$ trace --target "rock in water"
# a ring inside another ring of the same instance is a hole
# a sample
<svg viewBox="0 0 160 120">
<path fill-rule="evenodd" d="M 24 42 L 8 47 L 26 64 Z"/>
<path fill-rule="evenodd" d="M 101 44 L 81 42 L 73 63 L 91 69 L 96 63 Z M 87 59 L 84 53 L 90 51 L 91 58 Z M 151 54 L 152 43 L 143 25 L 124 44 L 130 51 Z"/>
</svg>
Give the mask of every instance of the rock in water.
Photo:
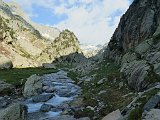
<svg viewBox="0 0 160 120">
<path fill-rule="evenodd" d="M 23 105 L 21 105 L 17 103 L 15 104 L 13 104 L 5 109 L 1 110 L 0 113 L 0 120 L 27 120 L 27 107 Z"/>
<path fill-rule="evenodd" d="M 55 94 L 44 94 L 42 95 L 38 95 L 33 97 L 32 100 L 34 102 L 45 102 L 52 98 L 54 95 Z"/>
<path fill-rule="evenodd" d="M 119 110 L 115 110 L 117 111 L 114 111 L 103 118 L 102 120 L 118 120 L 122 119 L 122 116 Z"/>
<path fill-rule="evenodd" d="M 53 106 L 48 104 L 43 104 L 40 109 L 40 111 L 45 112 L 49 112 Z"/>
<path fill-rule="evenodd" d="M 0 55 L 0 69 L 8 69 L 13 67 L 12 61 L 8 58 L 1 54 Z"/>
<path fill-rule="evenodd" d="M 37 95 L 41 93 L 42 93 L 42 82 L 41 77 L 40 77 L 36 75 L 32 75 L 32 76 L 28 78 L 25 84 L 24 90 L 23 93 L 24 97 L 28 97 L 26 98 Z"/>
</svg>

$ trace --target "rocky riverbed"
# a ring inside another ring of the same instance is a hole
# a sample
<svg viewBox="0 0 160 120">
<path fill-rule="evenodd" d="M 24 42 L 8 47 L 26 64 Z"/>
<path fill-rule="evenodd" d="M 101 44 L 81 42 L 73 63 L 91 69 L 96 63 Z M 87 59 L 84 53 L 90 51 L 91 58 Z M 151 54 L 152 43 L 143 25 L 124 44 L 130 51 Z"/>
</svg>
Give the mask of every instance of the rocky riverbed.
<svg viewBox="0 0 160 120">
<path fill-rule="evenodd" d="M 16 103 L 19 103 L 24 105 L 27 110 L 27 116 L 26 119 L 31 120 L 50 120 L 48 119 L 57 120 L 57 119 L 64 120 L 68 119 L 71 120 L 76 120 L 73 116 L 68 115 L 71 114 L 73 110 L 80 109 L 80 106 L 70 104 L 79 100 L 78 96 L 81 92 L 81 88 L 79 86 L 75 85 L 73 80 L 66 75 L 68 74 L 64 71 L 60 70 L 59 72 L 50 74 L 43 75 L 42 77 L 36 76 L 38 75 L 33 75 L 27 79 L 24 89 L 23 93 L 24 97 L 19 100 L 16 101 Z M 81 118 L 78 120 L 87 120 L 90 118 Z M 1 116 L 0 114 L 0 118 L 4 119 L 5 115 Z M 20 119 L 25 117 L 26 115 L 22 115 Z M 13 109 L 17 106 L 15 105 L 11 108 Z M 4 104 L 8 104 L 6 103 L 4 102 Z"/>
<path fill-rule="evenodd" d="M 66 103 L 70 101 L 75 100 L 78 95 L 79 93 L 80 95 L 80 87 L 79 87 L 73 83 L 75 82 L 73 81 L 68 77 L 67 78 L 67 73 L 63 71 L 59 71 L 59 72 L 46 75 L 45 75 L 41 77 L 42 81 L 42 93 L 39 95 L 34 96 L 31 98 L 26 100 L 26 104 L 28 107 L 28 116 L 30 120 L 33 119 L 33 120 L 51 118 L 60 115 L 63 111 L 73 109 L 72 106 L 67 105 Z"/>
</svg>

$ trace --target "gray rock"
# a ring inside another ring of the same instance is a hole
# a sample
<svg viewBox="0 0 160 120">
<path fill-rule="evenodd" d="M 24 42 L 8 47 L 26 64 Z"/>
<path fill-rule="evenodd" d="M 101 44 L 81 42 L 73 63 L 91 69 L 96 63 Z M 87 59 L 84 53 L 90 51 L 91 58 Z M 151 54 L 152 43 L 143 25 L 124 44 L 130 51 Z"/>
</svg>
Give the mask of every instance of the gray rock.
<svg viewBox="0 0 160 120">
<path fill-rule="evenodd" d="M 148 54 L 146 58 L 147 61 L 152 64 L 156 64 L 160 63 L 160 52 L 152 52 Z"/>
<path fill-rule="evenodd" d="M 160 109 L 152 109 L 147 113 L 146 114 L 142 120 L 160 120 Z"/>
<path fill-rule="evenodd" d="M 144 60 L 138 61 L 135 60 L 133 61 L 132 62 L 123 64 L 123 66 L 121 68 L 121 72 L 124 73 L 128 81 L 129 86 L 132 88 L 133 88 L 138 91 L 145 88 L 147 85 L 144 80 L 146 79 L 144 78 L 148 76 L 148 72 L 151 68 L 150 67 L 147 63 L 148 62 Z"/>
<path fill-rule="evenodd" d="M 122 65 L 125 63 L 128 63 L 133 61 L 136 60 L 137 60 L 137 56 L 136 53 L 131 53 L 129 52 L 125 54 L 122 58 L 121 66 Z"/>
<path fill-rule="evenodd" d="M 149 99 L 149 101 L 145 104 L 143 109 L 144 111 L 148 111 L 155 108 L 158 104 L 159 102 L 160 104 L 160 91 L 158 94 Z"/>
<path fill-rule="evenodd" d="M 158 64 L 154 64 L 154 69 L 155 73 L 159 75 L 160 77 L 160 63 L 156 63 Z"/>
<path fill-rule="evenodd" d="M 91 110 L 94 111 L 96 109 L 92 108 L 94 107 L 88 106 L 86 108 Z"/>
<path fill-rule="evenodd" d="M 100 95 L 107 92 L 106 90 L 102 90 L 97 94 Z"/>
<path fill-rule="evenodd" d="M 41 77 L 40 77 L 36 75 L 32 75 L 32 76 L 28 78 L 25 84 L 24 90 L 23 93 L 24 97 L 29 97 L 37 95 L 41 93 L 42 93 L 42 82 Z"/>
<path fill-rule="evenodd" d="M 50 86 L 43 86 L 43 91 L 47 93 L 53 93 L 55 91 L 54 87 Z"/>
<path fill-rule="evenodd" d="M 97 82 L 98 86 L 99 85 L 104 83 L 105 79 L 105 78 L 102 79 Z"/>
<path fill-rule="evenodd" d="M 47 104 L 43 104 L 40 109 L 40 111 L 44 112 L 48 112 L 52 110 L 50 109 L 54 106 Z"/>
<path fill-rule="evenodd" d="M 12 102 L 11 99 L 10 99 L 6 97 L 0 97 L 0 109 L 8 107 L 6 106 L 8 105 Z"/>
<path fill-rule="evenodd" d="M 77 93 L 73 92 L 72 92 L 68 89 L 61 89 L 63 90 L 58 90 L 57 89 L 56 94 L 62 97 L 66 97 L 75 96 L 73 95 Z"/>
<path fill-rule="evenodd" d="M 123 118 L 119 110 L 115 110 L 117 111 L 114 111 L 103 118 L 102 120 L 119 120 Z"/>
<path fill-rule="evenodd" d="M 87 117 L 77 119 L 72 116 L 68 115 L 61 115 L 63 116 L 59 116 L 55 118 L 49 119 L 50 120 L 91 120 Z"/>
<path fill-rule="evenodd" d="M 17 103 L 18 104 L 13 104 L 5 109 L 1 110 L 0 113 L 0 120 L 27 120 L 27 107 L 23 105 L 21 105 Z"/>
<path fill-rule="evenodd" d="M 1 54 L 0 55 L 0 69 L 8 69 L 13 67 L 12 61 L 8 58 Z"/>
<path fill-rule="evenodd" d="M 40 95 L 39 95 L 32 97 L 32 101 L 35 102 L 45 102 L 52 98 L 54 95 L 55 94 L 42 94 Z"/>
<path fill-rule="evenodd" d="M 141 54 L 142 55 L 148 51 L 152 46 L 153 42 L 153 39 L 149 39 L 147 40 L 146 40 L 141 43 L 135 48 L 135 52 Z"/>
</svg>

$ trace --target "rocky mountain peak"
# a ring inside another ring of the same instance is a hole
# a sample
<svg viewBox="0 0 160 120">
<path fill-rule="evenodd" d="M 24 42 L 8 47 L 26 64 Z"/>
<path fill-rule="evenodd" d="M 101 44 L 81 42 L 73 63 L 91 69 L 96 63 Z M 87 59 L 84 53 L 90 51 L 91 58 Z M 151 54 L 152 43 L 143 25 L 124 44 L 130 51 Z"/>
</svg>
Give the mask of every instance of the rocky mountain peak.
<svg viewBox="0 0 160 120">
<path fill-rule="evenodd" d="M 137 45 L 141 42 L 148 38 L 150 38 L 158 34 L 160 30 L 160 1 L 158 0 L 134 0 L 132 4 L 129 8 L 127 12 L 123 15 L 118 26 L 113 35 L 108 46 L 108 57 L 111 53 L 113 57 L 115 54 L 120 53 L 120 54 Z"/>
</svg>

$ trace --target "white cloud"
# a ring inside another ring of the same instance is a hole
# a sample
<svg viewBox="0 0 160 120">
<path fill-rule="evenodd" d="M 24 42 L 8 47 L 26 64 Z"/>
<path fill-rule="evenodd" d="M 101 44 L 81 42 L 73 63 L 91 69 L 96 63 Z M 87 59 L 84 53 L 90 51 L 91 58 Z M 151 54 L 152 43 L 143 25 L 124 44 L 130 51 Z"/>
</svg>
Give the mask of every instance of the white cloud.
<svg viewBox="0 0 160 120">
<path fill-rule="evenodd" d="M 122 14 L 126 11 L 130 4 L 129 0 L 23 0 L 23 2 L 20 1 L 22 0 L 15 0 L 22 5 L 24 9 L 31 13 L 32 13 L 35 4 L 36 5 L 41 6 L 52 10 L 54 14 L 59 15 L 67 15 L 67 19 L 63 20 L 65 21 L 60 21 L 59 23 L 54 25 L 55 26 L 62 30 L 66 28 L 69 29 L 74 32 L 80 41 L 82 43 L 95 44 L 93 45 L 100 44 L 104 44 L 109 41 L 114 31 L 118 24 L 120 18 Z M 123 12 L 120 14 L 116 14 L 117 10 Z"/>
</svg>

